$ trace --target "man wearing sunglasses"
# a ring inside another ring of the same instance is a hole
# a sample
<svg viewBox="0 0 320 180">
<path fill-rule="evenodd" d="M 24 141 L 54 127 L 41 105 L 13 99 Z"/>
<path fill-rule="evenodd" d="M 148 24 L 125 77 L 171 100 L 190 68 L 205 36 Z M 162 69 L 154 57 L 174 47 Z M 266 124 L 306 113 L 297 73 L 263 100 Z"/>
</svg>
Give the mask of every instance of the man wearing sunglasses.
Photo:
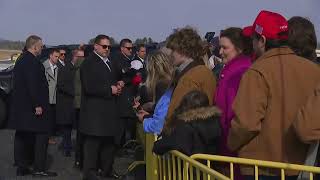
<svg viewBox="0 0 320 180">
<path fill-rule="evenodd" d="M 135 73 L 134 69 L 131 69 L 131 61 L 133 49 L 133 45 L 131 40 L 129 39 L 122 39 L 120 42 L 120 51 L 117 55 L 113 60 L 114 65 L 117 69 L 117 78 L 120 84 L 124 86 L 122 93 L 119 98 L 119 102 L 120 118 L 123 123 L 125 123 L 124 125 L 125 131 L 123 131 L 122 144 L 124 144 L 126 140 L 134 139 L 135 132 L 135 122 L 137 122 L 133 119 L 136 117 L 134 112 L 132 108 L 133 98 L 134 97 L 133 92 L 133 86 L 131 82 L 132 80 L 135 75 Z"/>
<path fill-rule="evenodd" d="M 120 86 L 117 86 L 117 81 L 115 77 L 115 70 L 109 60 L 109 56 L 111 45 L 109 36 L 103 35 L 99 35 L 95 38 L 94 45 L 94 52 L 86 58 L 81 65 L 80 70 L 80 76 L 82 89 L 81 96 L 81 103 L 79 127 L 80 132 L 85 135 L 83 147 L 83 167 L 84 179 L 96 179 L 97 164 L 100 164 L 102 171 L 102 177 L 115 176 L 112 169 L 115 148 L 119 141 L 121 135 L 120 133 L 122 126 L 119 121 L 116 104 L 117 99 L 121 92 Z"/>
<path fill-rule="evenodd" d="M 65 66 L 66 52 L 66 50 L 62 49 L 59 50 L 60 55 L 59 53 L 59 60 L 57 65 L 59 69 L 60 68 L 61 68 Z"/>
</svg>

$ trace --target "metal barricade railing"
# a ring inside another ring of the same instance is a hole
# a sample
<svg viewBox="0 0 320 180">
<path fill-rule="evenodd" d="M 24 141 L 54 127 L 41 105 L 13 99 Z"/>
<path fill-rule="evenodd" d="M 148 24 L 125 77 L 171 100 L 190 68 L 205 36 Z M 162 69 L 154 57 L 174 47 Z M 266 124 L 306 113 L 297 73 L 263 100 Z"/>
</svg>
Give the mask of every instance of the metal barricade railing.
<svg viewBox="0 0 320 180">
<path fill-rule="evenodd" d="M 159 178 L 159 180 L 202 180 L 214 179 L 225 180 L 229 180 L 231 179 L 227 177 L 213 169 L 212 169 L 197 161 L 187 156 L 180 152 L 176 151 L 171 151 L 166 155 L 162 156 L 158 156 Z"/>
<path fill-rule="evenodd" d="M 320 174 L 320 167 L 308 166 L 293 164 L 276 162 L 268 161 L 257 160 L 241 158 L 229 157 L 212 155 L 204 154 L 195 154 L 190 157 L 195 160 L 203 160 L 207 162 L 207 167 L 212 168 L 211 162 L 216 162 L 229 163 L 230 167 L 230 179 L 233 180 L 234 178 L 234 166 L 235 164 L 242 165 L 251 166 L 254 168 L 254 172 L 255 180 L 259 180 L 259 168 L 279 169 L 281 173 L 281 180 L 285 180 L 285 172 L 286 170 L 290 170 L 309 173 L 309 179 L 312 180 L 314 179 L 314 174 Z M 208 177 L 208 180 L 210 180 L 210 177 Z"/>
<path fill-rule="evenodd" d="M 154 155 L 152 151 L 153 145 L 156 140 L 156 136 L 152 134 L 147 133 L 145 138 L 146 142 L 145 148 L 145 152 L 146 170 L 146 179 L 149 180 L 157 180 L 159 179 L 158 162 L 157 162 L 158 160 L 156 156 Z"/>
<path fill-rule="evenodd" d="M 229 180 L 231 179 L 197 161 L 177 151 L 171 151 L 167 154 L 163 156 L 157 156 L 154 154 L 152 152 L 153 145 L 157 137 L 152 134 L 146 134 L 146 179 L 149 180 L 198 180 L 203 179 L 205 180 L 209 178 L 214 179 Z"/>
<path fill-rule="evenodd" d="M 320 167 L 309 166 L 293 164 L 259 160 L 231 157 L 203 154 L 195 154 L 189 157 L 177 151 L 170 151 L 167 155 L 163 156 L 157 156 L 154 154 L 152 152 L 153 145 L 156 140 L 156 136 L 152 134 L 146 134 L 146 174 L 147 180 L 194 180 L 204 179 L 209 180 L 219 179 L 224 180 L 235 180 L 235 175 L 234 171 L 235 169 L 235 165 L 251 166 L 254 171 L 254 176 L 256 180 L 260 179 L 259 178 L 259 169 L 265 168 L 272 169 L 278 169 L 280 172 L 281 179 L 285 180 L 286 171 L 293 171 L 304 172 L 304 176 L 299 179 L 308 179 L 313 180 L 315 179 L 314 174 L 320 174 Z M 215 162 L 225 163 L 229 164 L 230 172 L 230 178 L 218 172 L 214 169 L 212 165 Z M 206 165 L 199 162 L 206 162 Z M 306 173 L 308 178 L 305 178 Z"/>
</svg>

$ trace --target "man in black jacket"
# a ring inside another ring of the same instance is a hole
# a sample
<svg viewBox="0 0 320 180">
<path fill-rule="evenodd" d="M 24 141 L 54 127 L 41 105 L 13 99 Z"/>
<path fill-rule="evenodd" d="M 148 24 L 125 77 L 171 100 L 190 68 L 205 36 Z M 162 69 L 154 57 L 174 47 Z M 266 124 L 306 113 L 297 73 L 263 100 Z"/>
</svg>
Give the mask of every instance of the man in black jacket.
<svg viewBox="0 0 320 180">
<path fill-rule="evenodd" d="M 122 93 L 119 97 L 119 102 L 118 104 L 120 116 L 120 120 L 125 123 L 125 128 L 127 132 L 124 131 L 123 136 L 122 143 L 123 145 L 125 140 L 133 139 L 135 134 L 135 115 L 132 107 L 133 103 L 133 89 L 132 80 L 135 75 L 135 70 L 131 68 L 131 61 L 133 46 L 131 39 L 122 39 L 120 42 L 120 52 L 112 61 L 114 65 L 117 75 L 117 79 L 120 83 L 121 86 L 124 86 Z"/>
<path fill-rule="evenodd" d="M 146 46 L 144 44 L 140 44 L 136 47 L 137 49 L 136 54 L 134 59 L 131 63 L 131 68 L 135 70 L 136 70 L 136 74 L 138 73 L 142 76 L 142 80 L 145 81 L 146 79 L 146 57 L 147 53 Z"/>
<path fill-rule="evenodd" d="M 66 65 L 66 50 L 62 49 L 59 49 L 59 53 L 60 53 L 58 62 L 57 65 L 59 69 L 60 67 L 60 69 Z"/>
<path fill-rule="evenodd" d="M 61 68 L 58 74 L 57 91 L 57 117 L 56 122 L 62 132 L 63 136 L 62 146 L 64 150 L 64 156 L 69 157 L 71 156 L 71 152 L 72 148 L 71 139 L 72 125 L 74 121 L 75 117 L 74 101 L 75 93 L 75 89 L 74 85 L 75 75 L 76 69 L 75 64 L 79 58 L 83 57 L 84 55 L 83 51 L 77 49 L 72 52 L 72 58 L 71 62 L 66 62 L 65 66 Z"/>
<path fill-rule="evenodd" d="M 83 147 L 84 151 L 83 164 L 84 179 L 89 179 L 96 176 L 97 164 L 100 164 L 103 172 L 102 176 L 113 176 L 112 171 L 112 167 L 114 156 L 115 146 L 119 139 L 122 126 L 121 122 L 118 119 L 118 114 L 116 104 L 117 97 L 121 92 L 120 86 L 117 86 L 117 81 L 115 75 L 115 71 L 108 58 L 111 45 L 109 36 L 103 35 L 99 35 L 95 38 L 94 47 L 94 52 L 85 59 L 80 68 L 80 75 L 82 87 L 82 93 L 80 114 L 79 131 L 85 135 Z"/>
<path fill-rule="evenodd" d="M 48 84 L 45 75 L 44 67 L 36 57 L 41 54 L 43 44 L 40 37 L 32 35 L 26 39 L 26 50 L 16 62 L 14 69 L 13 89 L 12 93 L 9 127 L 16 130 L 14 144 L 14 155 L 15 163 L 17 166 L 17 176 L 23 176 L 31 173 L 35 176 L 48 177 L 53 177 L 58 175 L 53 172 L 49 172 L 45 170 L 46 164 L 47 151 L 49 132 L 51 132 L 54 126 L 54 123 L 51 118 L 48 118 L 49 98 Z M 33 163 L 33 173 L 30 167 Z"/>
</svg>

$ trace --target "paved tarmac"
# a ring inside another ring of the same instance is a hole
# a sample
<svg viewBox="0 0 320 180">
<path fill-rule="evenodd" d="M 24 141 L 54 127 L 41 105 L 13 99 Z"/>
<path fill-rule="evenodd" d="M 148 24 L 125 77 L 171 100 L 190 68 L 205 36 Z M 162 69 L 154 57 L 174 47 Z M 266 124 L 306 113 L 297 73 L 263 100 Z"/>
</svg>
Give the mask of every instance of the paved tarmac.
<svg viewBox="0 0 320 180">
<path fill-rule="evenodd" d="M 50 171 L 54 171 L 58 173 L 58 177 L 52 178 L 33 178 L 32 176 L 20 177 L 16 177 L 15 172 L 16 174 L 16 169 L 13 165 L 13 149 L 14 135 L 14 131 L 8 130 L 0 130 L 0 180 L 34 180 L 32 179 L 41 180 L 81 180 L 82 176 L 80 170 L 73 168 L 74 162 L 74 153 L 72 157 L 64 157 L 61 151 L 62 150 L 58 150 L 58 145 L 49 145 L 48 152 L 48 166 Z M 134 159 L 128 157 L 117 157 L 115 161 L 114 166 L 115 171 L 121 174 L 124 173 L 129 165 Z M 57 140 L 60 141 L 59 137 Z M 107 180 L 106 178 L 102 180 Z"/>
<path fill-rule="evenodd" d="M 13 62 L 10 60 L 0 60 L 0 70 L 2 70 L 7 68 L 12 65 L 13 65 Z"/>
</svg>

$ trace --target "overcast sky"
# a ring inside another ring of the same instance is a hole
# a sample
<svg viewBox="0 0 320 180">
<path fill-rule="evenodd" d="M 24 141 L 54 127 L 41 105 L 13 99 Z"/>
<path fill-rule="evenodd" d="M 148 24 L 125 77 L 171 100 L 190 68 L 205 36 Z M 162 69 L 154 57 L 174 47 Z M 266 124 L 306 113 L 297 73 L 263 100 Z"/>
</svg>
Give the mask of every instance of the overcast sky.
<svg viewBox="0 0 320 180">
<path fill-rule="evenodd" d="M 198 29 L 202 36 L 208 31 L 218 31 L 227 27 L 234 26 L 241 27 L 252 24 L 259 11 L 264 9 L 281 13 L 287 18 L 294 16 L 300 16 L 307 17 L 315 24 L 318 38 L 320 38 L 320 0 L 210 0 L 0 0 L 0 38 L 12 40 L 24 40 L 29 34 L 36 34 L 42 37 L 46 44 L 54 45 L 63 44 L 78 43 L 82 42 L 87 43 L 89 39 L 100 33 L 106 34 L 113 37 L 118 41 L 125 37 L 133 39 L 146 36 L 151 37 L 157 41 L 162 41 L 172 32 L 173 28 L 182 27 L 186 25 L 190 25 Z"/>
</svg>

